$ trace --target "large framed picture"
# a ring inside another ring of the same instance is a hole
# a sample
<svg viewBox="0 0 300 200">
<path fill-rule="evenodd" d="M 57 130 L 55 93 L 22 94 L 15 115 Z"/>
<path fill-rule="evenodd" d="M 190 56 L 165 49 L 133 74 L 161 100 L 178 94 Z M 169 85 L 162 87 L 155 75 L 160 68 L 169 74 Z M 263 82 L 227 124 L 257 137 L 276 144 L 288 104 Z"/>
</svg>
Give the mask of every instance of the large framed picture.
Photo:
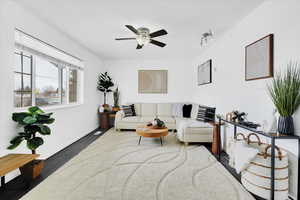
<svg viewBox="0 0 300 200">
<path fill-rule="evenodd" d="M 198 66 L 198 85 L 203 85 L 207 84 L 212 83 L 212 61 L 211 59 L 202 64 Z"/>
<path fill-rule="evenodd" d="M 273 38 L 274 38 L 273 34 L 264 37 L 245 47 L 245 80 L 247 81 L 261 79 L 273 77 L 273 55 L 274 57 Z"/>
<path fill-rule="evenodd" d="M 166 94 L 168 91 L 168 71 L 166 70 L 139 70 L 138 73 L 138 92 L 142 94 Z"/>
</svg>

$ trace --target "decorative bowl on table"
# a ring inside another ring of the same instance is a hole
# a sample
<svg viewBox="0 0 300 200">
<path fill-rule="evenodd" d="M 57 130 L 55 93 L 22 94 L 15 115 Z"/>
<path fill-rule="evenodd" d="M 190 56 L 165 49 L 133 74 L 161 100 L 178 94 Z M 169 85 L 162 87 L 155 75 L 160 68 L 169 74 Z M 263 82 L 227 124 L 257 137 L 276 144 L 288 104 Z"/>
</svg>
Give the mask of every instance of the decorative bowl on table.
<svg viewBox="0 0 300 200">
<path fill-rule="evenodd" d="M 148 123 L 147 126 L 155 129 L 161 129 L 166 127 L 164 122 L 158 118 L 155 118 L 153 121 Z"/>
</svg>

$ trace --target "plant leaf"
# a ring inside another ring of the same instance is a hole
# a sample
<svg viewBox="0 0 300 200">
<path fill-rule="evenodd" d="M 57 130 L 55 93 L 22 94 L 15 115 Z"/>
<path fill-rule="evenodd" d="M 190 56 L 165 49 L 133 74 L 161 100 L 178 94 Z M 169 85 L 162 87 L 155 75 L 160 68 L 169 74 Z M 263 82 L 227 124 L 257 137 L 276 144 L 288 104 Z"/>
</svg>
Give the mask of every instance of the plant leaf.
<svg viewBox="0 0 300 200">
<path fill-rule="evenodd" d="M 35 150 L 44 143 L 43 139 L 40 137 L 35 137 L 29 140 L 27 140 L 27 147 L 31 150 Z"/>
<path fill-rule="evenodd" d="M 28 108 L 29 113 L 34 114 L 40 114 L 45 112 L 43 111 L 39 108 L 40 107 L 35 106 Z"/>
<path fill-rule="evenodd" d="M 19 112 L 21 113 L 13 113 L 12 116 L 12 120 L 21 124 L 24 124 L 23 120 L 25 120 L 23 119 L 29 116 L 31 116 L 31 114 L 29 113 L 23 112 Z"/>
<path fill-rule="evenodd" d="M 28 116 L 24 118 L 23 121 L 25 124 L 32 124 L 36 122 L 38 120 L 36 118 L 31 116 Z"/>
<path fill-rule="evenodd" d="M 51 134 L 51 130 L 48 126 L 44 125 L 36 125 L 38 126 L 40 130 L 38 132 L 43 135 L 50 135 Z"/>
<path fill-rule="evenodd" d="M 8 147 L 6 148 L 11 150 L 14 149 L 18 146 L 19 146 L 20 144 L 24 139 L 24 137 L 22 136 L 17 136 L 13 138 L 10 142 L 11 145 Z"/>
</svg>

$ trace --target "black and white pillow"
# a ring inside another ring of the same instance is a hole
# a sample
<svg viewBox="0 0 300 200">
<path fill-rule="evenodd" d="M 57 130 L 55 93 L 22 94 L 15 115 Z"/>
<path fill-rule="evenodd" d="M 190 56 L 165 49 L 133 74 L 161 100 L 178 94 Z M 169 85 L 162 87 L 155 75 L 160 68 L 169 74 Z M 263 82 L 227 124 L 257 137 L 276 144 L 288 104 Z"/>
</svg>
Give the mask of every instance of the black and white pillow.
<svg viewBox="0 0 300 200">
<path fill-rule="evenodd" d="M 131 105 L 124 105 L 123 104 L 122 109 L 125 115 L 125 117 L 128 117 L 133 116 L 132 108 Z"/>
<path fill-rule="evenodd" d="M 131 116 L 136 116 L 135 108 L 134 104 L 131 104 L 130 106 L 132 110 L 133 115 Z"/>
<path fill-rule="evenodd" d="M 127 117 L 136 116 L 135 107 L 134 109 L 134 104 L 130 105 L 123 105 L 122 107 L 123 113 L 124 111 L 125 117 Z"/>
<path fill-rule="evenodd" d="M 216 108 L 215 108 L 204 106 L 199 105 L 198 113 L 197 115 L 197 119 L 198 121 L 209 122 L 214 122 L 215 120 L 215 112 Z"/>
</svg>

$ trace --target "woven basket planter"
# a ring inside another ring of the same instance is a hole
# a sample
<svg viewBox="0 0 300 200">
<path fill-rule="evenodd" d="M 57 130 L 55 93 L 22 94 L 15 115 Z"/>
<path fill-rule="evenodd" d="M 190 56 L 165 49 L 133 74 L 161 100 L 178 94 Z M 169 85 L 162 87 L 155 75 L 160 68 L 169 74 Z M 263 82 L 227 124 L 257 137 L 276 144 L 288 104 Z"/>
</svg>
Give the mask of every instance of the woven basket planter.
<svg viewBox="0 0 300 200">
<path fill-rule="evenodd" d="M 249 145 L 255 148 L 259 148 L 259 152 L 249 165 L 241 174 L 241 181 L 245 188 L 252 193 L 258 196 L 262 197 L 266 199 L 270 199 L 271 185 L 271 145 L 266 144 L 261 142 L 258 136 L 252 133 L 248 136 L 247 141 Z M 288 153 L 276 146 L 275 147 L 275 200 L 283 200 L 288 199 L 289 182 L 288 165 Z M 258 142 L 251 142 L 249 138 L 253 135 L 257 136 Z"/>
</svg>

